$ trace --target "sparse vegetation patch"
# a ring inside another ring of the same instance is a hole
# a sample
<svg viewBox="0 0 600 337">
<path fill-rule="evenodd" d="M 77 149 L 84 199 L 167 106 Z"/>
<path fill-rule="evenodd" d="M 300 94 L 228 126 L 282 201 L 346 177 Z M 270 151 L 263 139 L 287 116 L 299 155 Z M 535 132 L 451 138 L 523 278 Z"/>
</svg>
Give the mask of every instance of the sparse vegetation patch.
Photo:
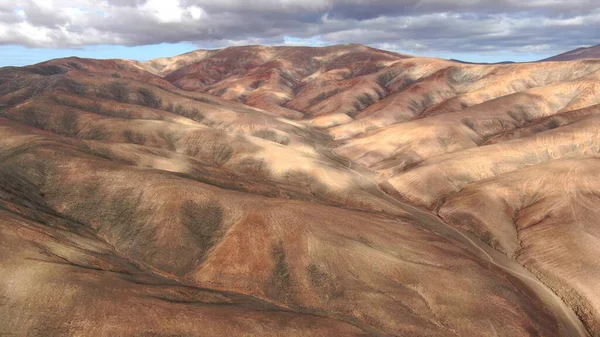
<svg viewBox="0 0 600 337">
<path fill-rule="evenodd" d="M 291 300 L 292 296 L 292 291 L 291 287 L 292 283 L 290 270 L 286 260 L 286 253 L 282 241 L 271 245 L 271 255 L 274 265 L 270 277 L 268 293 L 272 298 L 287 302 Z"/>
<path fill-rule="evenodd" d="M 265 139 L 282 145 L 287 145 L 290 141 L 289 137 L 280 134 L 272 130 L 260 130 L 252 133 L 253 136 Z"/>
<path fill-rule="evenodd" d="M 200 247 L 202 257 L 214 246 L 220 236 L 220 230 L 223 225 L 224 212 L 220 204 L 216 201 L 212 201 L 205 203 L 200 203 L 190 200 L 183 202 L 181 207 L 180 216 L 182 224 L 190 236 L 196 247 Z"/>
<path fill-rule="evenodd" d="M 319 94 L 310 100 L 308 101 L 309 105 L 313 105 L 317 103 L 333 96 L 341 92 L 343 90 L 340 88 L 336 88 L 338 89 L 330 90 L 332 91 L 323 92 Z"/>
<path fill-rule="evenodd" d="M 129 143 L 131 143 L 140 145 L 144 145 L 146 142 L 146 136 L 141 133 L 130 130 L 126 130 L 122 133 L 123 139 Z"/>
<path fill-rule="evenodd" d="M 157 96 L 156 93 L 148 89 L 144 88 L 139 88 L 138 93 L 141 99 L 141 103 L 146 106 L 152 108 L 156 109 L 160 109 L 162 105 L 162 99 Z"/>
</svg>

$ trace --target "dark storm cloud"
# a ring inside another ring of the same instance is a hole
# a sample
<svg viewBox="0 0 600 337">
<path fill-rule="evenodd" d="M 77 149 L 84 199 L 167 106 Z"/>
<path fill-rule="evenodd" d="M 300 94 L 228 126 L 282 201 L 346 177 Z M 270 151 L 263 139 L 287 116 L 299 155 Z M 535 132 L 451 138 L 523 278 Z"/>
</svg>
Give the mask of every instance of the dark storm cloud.
<svg viewBox="0 0 600 337">
<path fill-rule="evenodd" d="M 403 16 L 445 12 L 464 13 L 483 13 L 481 14 L 532 12 L 552 16 L 585 14 L 589 9 L 598 7 L 596 0 L 575 0 L 571 1 L 551 0 L 499 0 L 493 1 L 485 0 L 369 0 L 350 0 L 346 1 L 334 1 L 328 15 L 334 18 L 363 20 L 375 18 L 381 16 Z"/>
<path fill-rule="evenodd" d="M 595 0 L 348 0 L 256 0 L 252 1 L 232 0 L 100 0 L 0 0 L 0 44 L 15 44 L 46 47 L 73 47 L 107 43 L 111 44 L 138 45 L 185 41 L 197 43 L 201 47 L 251 43 L 282 44 L 285 37 L 308 39 L 317 37 L 325 44 L 360 43 L 412 52 L 424 51 L 459 52 L 489 51 L 558 52 L 584 45 L 597 44 L 600 25 L 600 4 Z"/>
</svg>

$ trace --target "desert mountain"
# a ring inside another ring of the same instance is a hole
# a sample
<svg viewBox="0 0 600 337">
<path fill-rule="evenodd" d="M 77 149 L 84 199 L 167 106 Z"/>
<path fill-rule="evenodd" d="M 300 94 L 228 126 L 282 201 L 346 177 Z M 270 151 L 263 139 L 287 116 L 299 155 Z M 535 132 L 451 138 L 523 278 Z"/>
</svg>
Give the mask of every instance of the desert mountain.
<svg viewBox="0 0 600 337">
<path fill-rule="evenodd" d="M 600 58 L 600 44 L 595 46 L 578 48 L 574 50 L 570 51 L 548 58 L 542 61 L 568 61 L 586 59 L 591 59 Z"/>
<path fill-rule="evenodd" d="M 89 336 L 213 336 L 217 335 L 320 336 L 600 336 L 600 222 L 600 184 L 596 178 L 600 165 L 600 60 L 515 64 L 478 65 L 404 55 L 357 45 L 316 48 L 247 46 L 197 52 L 143 63 L 121 60 L 59 59 L 25 67 L 0 67 L 0 267 L 0 332 L 32 336 L 84 335 Z"/>
</svg>

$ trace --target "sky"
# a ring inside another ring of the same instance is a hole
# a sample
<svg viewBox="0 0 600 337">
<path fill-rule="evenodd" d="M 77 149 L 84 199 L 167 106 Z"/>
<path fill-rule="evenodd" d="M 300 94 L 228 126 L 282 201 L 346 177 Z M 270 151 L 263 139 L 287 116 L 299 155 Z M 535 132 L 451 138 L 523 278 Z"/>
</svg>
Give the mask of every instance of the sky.
<svg viewBox="0 0 600 337">
<path fill-rule="evenodd" d="M 251 44 L 319 46 L 352 43 L 363 44 L 378 48 L 416 55 L 458 59 L 473 62 L 533 61 L 580 47 L 600 44 L 600 0 L 303 0 L 82 0 L 0 0 L 0 66 L 18 66 L 36 63 L 55 58 L 73 56 L 96 58 L 125 58 L 143 61 L 158 57 L 172 56 L 198 49 L 212 49 Z"/>
</svg>

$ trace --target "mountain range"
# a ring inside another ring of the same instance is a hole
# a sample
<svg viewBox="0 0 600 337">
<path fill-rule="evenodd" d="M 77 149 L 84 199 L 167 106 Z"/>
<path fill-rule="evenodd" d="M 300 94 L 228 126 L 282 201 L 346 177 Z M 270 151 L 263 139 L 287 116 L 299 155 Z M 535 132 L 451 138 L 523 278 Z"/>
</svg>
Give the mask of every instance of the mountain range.
<svg viewBox="0 0 600 337">
<path fill-rule="evenodd" d="M 480 65 L 401 54 L 359 45 L 316 47 L 247 46 L 194 52 L 147 62 L 66 58 L 23 67 L 0 67 L 0 334 L 36 336 L 238 336 L 600 336 L 600 180 L 600 60 L 595 47 L 560 55 L 545 62 Z"/>
</svg>

